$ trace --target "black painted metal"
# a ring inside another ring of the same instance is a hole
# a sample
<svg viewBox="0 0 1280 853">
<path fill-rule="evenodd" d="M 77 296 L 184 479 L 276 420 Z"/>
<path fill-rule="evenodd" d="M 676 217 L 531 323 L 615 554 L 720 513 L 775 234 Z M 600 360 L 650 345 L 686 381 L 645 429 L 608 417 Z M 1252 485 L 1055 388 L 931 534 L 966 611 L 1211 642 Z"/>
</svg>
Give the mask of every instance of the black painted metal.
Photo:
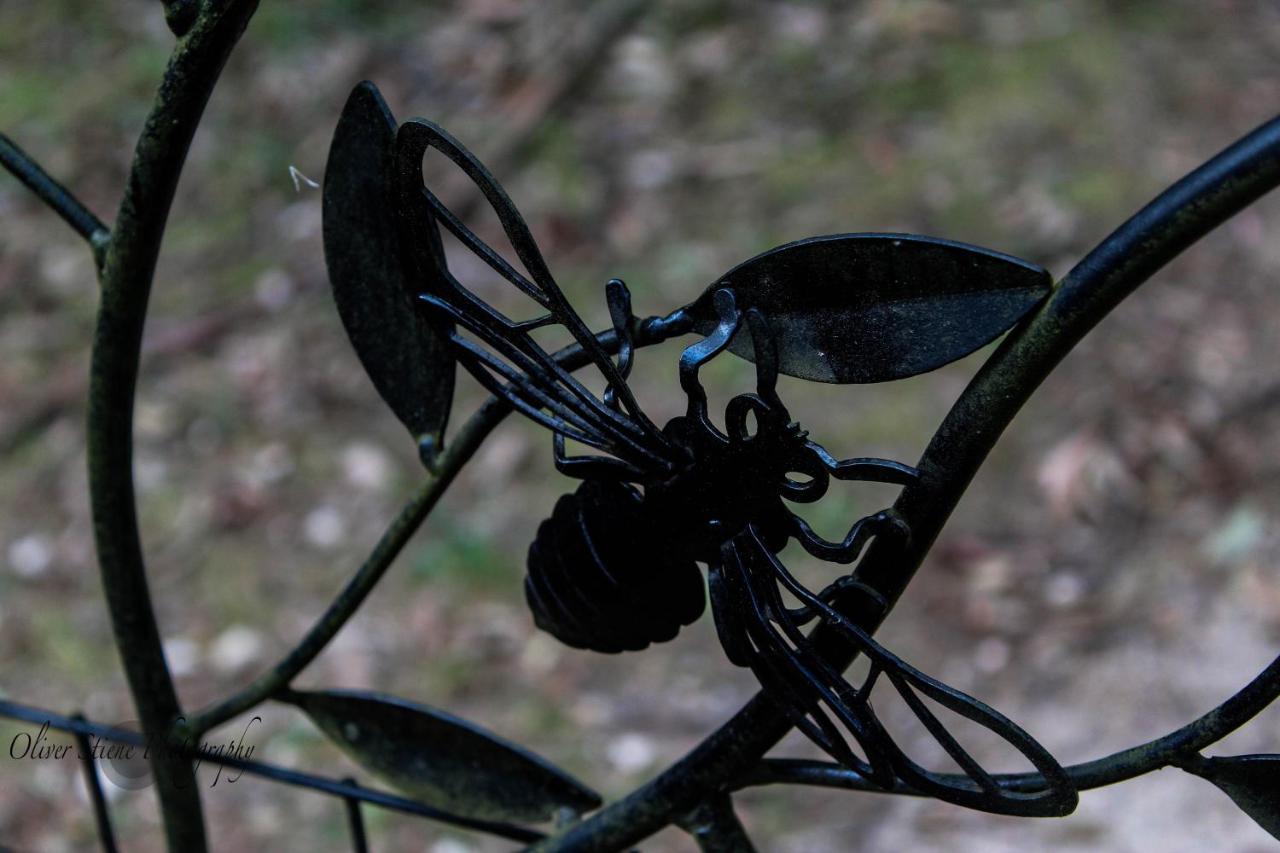
<svg viewBox="0 0 1280 853">
<path fill-rule="evenodd" d="M 348 827 L 351 838 L 353 853 L 367 853 L 368 848 L 367 835 L 364 824 L 360 801 L 350 797 L 345 797 L 344 802 L 348 820 Z M 349 786 L 359 787 L 354 779 L 349 777 L 341 781 Z"/>
<path fill-rule="evenodd" d="M 79 760 L 83 763 L 86 785 L 94 813 L 97 832 L 104 853 L 116 853 L 117 847 L 108 804 L 102 788 L 98 773 L 97 759 L 87 733 L 83 732 L 75 732 Z M 72 718 L 80 721 L 84 719 L 80 714 Z"/>
<path fill-rule="evenodd" d="M 545 837 L 540 832 L 510 823 L 475 819 L 451 813 L 411 799 L 368 787 L 351 785 L 344 782 L 267 763 L 239 758 L 227 751 L 207 751 L 194 749 L 188 744 L 172 744 L 169 749 L 173 754 L 197 757 L 202 761 L 236 770 L 273 781 L 428 819 L 444 824 L 522 842 L 533 842 Z M 51 729 L 79 735 L 90 735 L 115 743 L 144 748 L 155 744 L 144 735 L 86 719 L 65 716 L 49 710 L 6 700 L 0 700 L 0 717 L 27 722 L 35 726 L 47 725 Z"/>
<path fill-rule="evenodd" d="M 236 694 L 189 718 L 182 716 L 155 629 L 135 521 L 129 460 L 130 407 L 148 291 L 170 200 L 192 135 L 222 64 L 256 7 L 254 0 L 201 5 L 166 0 L 166 16 L 180 41 L 138 149 L 128 189 L 112 230 L 6 137 L 0 135 L 0 161 L 90 243 L 103 283 L 90 417 L 92 483 L 100 558 L 113 621 L 147 737 L 3 700 L 0 715 L 73 733 L 85 753 L 90 735 L 130 744 L 165 743 L 152 757 L 171 848 L 204 850 L 204 822 L 191 768 L 192 757 L 343 798 L 355 850 L 366 849 L 362 802 L 554 850 L 622 850 L 666 825 L 680 825 L 707 851 L 751 848 L 727 793 L 751 785 L 789 783 L 925 797 L 998 813 L 1041 816 L 1068 814 L 1080 792 L 1172 765 L 1216 784 L 1265 829 L 1280 838 L 1280 755 L 1205 757 L 1200 753 L 1248 721 L 1280 696 L 1280 658 L 1220 707 L 1166 736 L 1104 758 L 1064 768 L 1020 727 L 984 703 L 923 674 L 872 639 L 1000 432 L 1051 369 L 1095 323 L 1175 254 L 1280 182 L 1280 118 L 1260 127 L 1167 191 L 1104 241 L 1052 291 L 1046 271 L 1013 257 L 948 241 L 903 234 L 852 234 L 810 238 L 771 250 L 734 267 L 689 304 L 662 317 L 635 318 L 626 284 L 614 279 L 603 288 L 613 328 L 593 334 L 564 297 L 522 217 L 490 171 L 442 128 L 417 118 L 398 126 L 372 83 L 355 88 L 339 121 L 324 182 L 325 251 L 340 316 L 375 387 L 415 438 L 431 477 L 296 650 Z M 288 685 L 348 619 L 484 437 L 512 410 L 548 428 L 557 469 L 582 483 L 560 501 L 531 544 L 525 590 L 536 624 L 570 645 L 605 652 L 636 650 L 671 638 L 706 609 L 699 564 L 708 566 L 711 608 L 724 652 L 759 678 L 763 693 L 657 779 L 602 809 L 595 793 L 541 758 L 450 715 L 399 698 L 338 691 L 296 693 Z M 776 389 L 778 373 L 839 384 L 886 381 L 938 368 L 1015 328 L 953 408 L 916 467 L 875 458 L 835 459 L 792 420 Z M 372 771 L 413 794 L 413 799 L 190 746 L 200 735 L 269 698 L 295 704 Z M 641 410 L 627 383 L 639 348 L 690 332 L 699 336 L 679 358 L 686 412 L 660 428 Z M 790 507 L 821 500 L 832 479 L 887 482 L 904 488 L 894 507 L 854 521 L 841 541 L 824 541 Z M 496 214 L 516 257 L 496 253 L 422 182 L 422 157 L 433 149 L 460 169 Z M 917 764 L 883 727 L 870 700 L 878 686 L 901 701 L 962 772 L 941 773 Z M 530 303 L 531 315 L 511 318 L 459 282 L 448 268 L 444 230 Z M 974 759 L 937 715 L 938 706 L 985 727 L 1035 768 L 1032 773 L 992 774 Z M 725 350 L 756 364 L 756 389 L 731 398 L 717 427 L 698 376 L 701 367 Z M 777 556 L 789 539 L 824 562 L 855 567 L 816 593 L 799 584 Z M 495 395 L 445 445 L 457 364 Z M 837 763 L 761 758 L 793 726 L 825 750 Z M 110 816 L 91 760 L 86 775 L 102 845 L 115 849 Z M 554 818 L 563 824 L 552 838 L 506 821 Z M 599 397 L 572 373 L 590 364 L 605 386 Z M 868 658 L 868 673 L 854 685 L 842 674 L 856 655 Z M 560 331 L 568 346 L 549 352 L 530 333 Z M 598 452 L 569 456 L 568 439 Z"/>
<path fill-rule="evenodd" d="M 447 355 L 448 344 L 414 311 L 404 277 L 393 207 L 388 202 L 393 163 L 391 147 L 397 126 L 379 92 L 370 84 L 361 84 L 352 91 L 334 133 L 323 188 L 323 229 L 326 260 L 336 304 L 349 338 L 379 393 L 418 442 L 424 462 L 430 465 L 441 443 L 450 408 L 455 372 Z"/>
<path fill-rule="evenodd" d="M 709 565 L 711 599 L 719 635 L 731 662 L 749 668 L 798 729 L 844 765 L 890 790 L 901 781 L 949 802 L 1007 814 L 1061 815 L 1075 808 L 1076 791 L 1053 757 L 1022 729 L 984 704 L 919 672 L 881 647 L 825 600 L 800 585 L 775 556 L 791 538 L 823 561 L 852 564 L 875 535 L 906 541 L 911 531 L 889 511 L 856 521 L 841 542 L 824 541 L 787 505 L 819 501 L 832 478 L 908 484 L 918 475 L 909 465 L 878 459 L 835 460 L 793 420 L 775 389 L 779 371 L 826 381 L 865 382 L 908 376 L 966 355 L 1009 327 L 1048 295 L 1048 273 L 1024 262 L 959 244 L 900 235 L 849 235 L 803 241 L 774 250 L 735 268 L 694 304 L 673 312 L 705 336 L 679 359 L 687 412 L 659 429 L 642 413 L 625 381 L 635 361 L 627 339 L 637 324 L 624 283 L 613 279 L 605 289 L 621 354 L 617 364 L 606 356 L 556 284 L 520 214 L 487 168 L 437 125 L 414 119 L 396 133 L 401 244 L 412 247 L 405 276 L 439 334 L 453 342 L 458 361 L 489 390 L 552 432 L 555 463 L 560 472 L 587 482 L 561 499 L 530 547 L 526 593 L 536 624 L 571 646 L 606 652 L 637 650 L 672 637 L 704 609 L 697 563 Z M 431 148 L 441 152 L 469 177 L 490 203 L 529 279 L 486 244 L 422 183 L 421 157 Z M 1045 781 L 1042 791 L 1012 793 L 1000 787 L 927 707 L 923 695 L 991 730 L 1032 762 Z M 881 724 L 869 699 L 882 674 L 968 778 L 959 783 L 912 761 Z M 532 321 L 513 321 L 453 277 L 436 229 L 438 222 L 541 311 Z M 757 367 L 756 391 L 729 400 L 722 430 L 711 419 L 698 371 L 726 348 L 750 358 Z M 874 661 L 869 677 L 855 688 L 819 656 L 799 628 L 816 619 L 836 627 Z M 608 388 L 599 399 L 562 369 L 529 332 L 534 327 L 558 326 L 586 349 Z M 568 437 L 607 455 L 566 456 Z M 801 600 L 799 609 L 784 604 L 783 591 Z"/>
</svg>

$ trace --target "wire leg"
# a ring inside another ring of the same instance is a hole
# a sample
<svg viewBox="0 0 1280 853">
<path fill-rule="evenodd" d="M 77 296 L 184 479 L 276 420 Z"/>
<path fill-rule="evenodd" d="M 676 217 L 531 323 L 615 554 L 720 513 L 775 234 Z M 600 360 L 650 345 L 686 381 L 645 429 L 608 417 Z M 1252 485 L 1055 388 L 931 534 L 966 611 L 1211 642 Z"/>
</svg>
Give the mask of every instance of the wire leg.
<svg viewBox="0 0 1280 853">
<path fill-rule="evenodd" d="M 742 317 L 737 308 L 732 291 L 723 288 L 715 293 L 714 302 L 720 321 L 715 331 L 703 340 L 692 345 L 685 349 L 680 359 L 679 368 L 680 382 L 689 399 L 688 417 L 709 426 L 707 415 L 707 395 L 698 378 L 700 367 L 713 358 L 727 347 L 739 328 Z"/>
<path fill-rule="evenodd" d="M 642 481 L 645 475 L 641 470 L 619 459 L 604 456 L 588 455 L 567 456 L 566 452 L 565 435 L 556 432 L 553 437 L 553 459 L 557 471 L 572 478 L 585 480 L 589 479 L 619 481 Z"/>
</svg>

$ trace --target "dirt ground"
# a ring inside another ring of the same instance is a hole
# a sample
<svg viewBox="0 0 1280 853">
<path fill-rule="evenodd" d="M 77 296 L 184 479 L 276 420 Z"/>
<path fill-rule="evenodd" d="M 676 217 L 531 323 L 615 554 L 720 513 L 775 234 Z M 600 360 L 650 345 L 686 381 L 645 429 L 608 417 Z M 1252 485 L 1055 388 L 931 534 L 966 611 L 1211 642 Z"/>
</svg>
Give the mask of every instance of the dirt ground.
<svg viewBox="0 0 1280 853">
<path fill-rule="evenodd" d="M 597 328 L 608 324 L 600 285 L 612 275 L 628 280 L 640 315 L 669 312 L 745 257 L 804 235 L 898 230 L 962 240 L 1024 257 L 1060 274 L 1157 191 L 1280 109 L 1280 6 L 1270 2 L 945 3 L 661 3 L 601 43 L 598 5 L 481 0 L 452 4 L 264 1 L 211 103 L 176 201 L 153 294 L 135 429 L 141 519 L 160 624 L 184 706 L 197 708 L 243 684 L 296 643 L 422 478 L 413 445 L 364 377 L 326 291 L 319 192 L 290 179 L 290 167 L 319 182 L 335 120 L 353 83 L 374 79 L 397 115 L 434 118 L 490 163 L 528 219 L 561 284 Z M 1280 196 L 1249 209 L 1175 262 L 1106 320 L 1048 381 L 1003 439 L 879 639 L 916 666 L 1002 709 L 1066 762 L 1083 761 L 1168 732 L 1222 702 L 1280 650 L 1280 372 Z M 646 653 L 610 658 L 567 649 L 534 630 L 521 594 L 524 555 L 537 524 L 570 484 L 552 471 L 548 435 L 514 419 L 495 432 L 363 609 L 297 684 L 385 690 L 469 717 L 552 758 L 613 799 L 677 758 L 752 695 L 754 679 L 725 660 L 708 619 Z M 0 183 L 0 696 L 110 722 L 134 717 L 102 603 L 85 492 L 84 394 L 95 299 L 91 259 L 77 238 L 10 179 Z M 1210 785 L 1173 769 L 1085 796 L 1066 820 L 1002 819 L 937 803 L 796 788 L 755 789 L 735 799 L 762 851 L 1261 851 L 1276 843 Z M 0 5 L 0 126 L 110 221 L 137 134 L 172 41 L 154 1 L 9 0 Z M 780 391 L 800 421 L 834 453 L 915 460 L 982 354 L 934 373 L 890 385 L 834 387 L 785 380 Z M 201 773 L 213 849 L 348 849 L 340 804 L 318 794 Z M 47 851 L 94 849 L 91 816 L 77 766 L 0 755 L 0 846 Z M 297 711 L 268 705 L 253 738 L 257 757 L 334 776 L 354 769 Z M 503 845 L 368 809 L 374 850 L 486 851 Z M 639 353 L 635 379 L 656 420 L 679 406 L 673 343 Z M 159 850 L 158 818 L 151 794 L 109 789 L 124 850 Z M 850 484 L 822 500 L 814 524 L 827 533 L 893 499 L 893 491 Z M 1213 753 L 1280 752 L 1280 709 L 1270 709 Z M 720 401 L 751 378 L 741 366 L 715 366 Z M 691 851 L 689 838 L 672 829 L 643 844 L 644 851 Z M 455 424 L 483 397 L 461 379 Z M 773 754 L 814 756 L 806 741 L 790 737 Z M 831 575 L 832 567 L 795 561 L 810 579 Z"/>
</svg>

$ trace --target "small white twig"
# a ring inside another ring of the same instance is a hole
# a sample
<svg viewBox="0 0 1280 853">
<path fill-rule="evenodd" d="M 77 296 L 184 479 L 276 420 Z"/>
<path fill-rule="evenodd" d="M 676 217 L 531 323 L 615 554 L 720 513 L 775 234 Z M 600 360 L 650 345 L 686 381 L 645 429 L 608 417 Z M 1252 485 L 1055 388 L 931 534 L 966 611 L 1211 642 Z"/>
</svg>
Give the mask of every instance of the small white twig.
<svg viewBox="0 0 1280 853">
<path fill-rule="evenodd" d="M 295 192 L 300 192 L 303 184 L 311 188 L 320 188 L 320 184 L 306 176 L 294 166 L 290 164 L 289 169 L 289 173 L 295 188 Z"/>
</svg>

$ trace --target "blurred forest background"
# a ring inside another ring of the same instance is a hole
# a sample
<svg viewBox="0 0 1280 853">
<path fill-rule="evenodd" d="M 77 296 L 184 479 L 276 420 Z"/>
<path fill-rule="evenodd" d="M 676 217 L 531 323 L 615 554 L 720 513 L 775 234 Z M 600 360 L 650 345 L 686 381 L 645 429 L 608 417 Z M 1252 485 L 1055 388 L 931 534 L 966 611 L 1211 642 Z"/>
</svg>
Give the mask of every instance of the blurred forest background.
<svg viewBox="0 0 1280 853">
<path fill-rule="evenodd" d="M 444 4 L 265 0 L 214 96 L 180 188 L 155 285 L 137 417 L 137 469 L 144 537 L 163 635 L 185 706 L 196 708 L 246 682 L 297 641 L 423 477 L 412 444 L 364 377 L 329 297 L 320 239 L 320 192 L 290 180 L 290 167 L 321 181 L 332 127 L 354 82 L 374 79 L 399 117 L 439 120 L 492 166 L 528 219 L 562 285 L 593 324 L 606 326 L 602 282 L 624 276 L 642 315 L 668 312 L 743 258 L 804 235 L 865 230 L 918 232 L 975 243 L 1034 260 L 1059 274 L 1160 189 L 1280 109 L 1280 6 L 1264 0 L 949 4 L 938 2 L 600 4 L 490 0 Z M 1280 370 L 1280 198 L 1269 198 L 1214 233 L 1121 307 L 1048 381 L 1000 444 L 880 639 L 910 662 L 1007 712 L 1066 762 L 1085 760 L 1168 732 L 1228 697 L 1280 651 Z M 534 630 L 520 591 L 525 549 L 556 496 L 573 485 L 553 473 L 548 435 L 512 419 L 489 440 L 368 603 L 298 684 L 379 689 L 445 708 L 531 746 L 616 798 L 679 756 L 753 694 L 754 678 L 726 663 L 708 618 L 647 653 L 608 658 L 568 649 Z M 102 603 L 87 506 L 83 420 L 95 287 L 90 257 L 80 240 L 6 176 L 0 201 L 0 695 L 111 722 L 134 716 Z M 937 803 L 791 788 L 756 789 L 736 797 L 743 820 L 767 851 L 1265 850 L 1275 843 L 1208 784 L 1171 770 L 1086 796 L 1066 821 L 1001 819 Z M 140 0 L 5 0 L 0 6 L 0 125 L 110 222 L 140 126 L 172 43 L 157 3 Z M 886 386 L 782 385 L 792 412 L 834 453 L 915 460 L 982 354 L 930 375 Z M 214 849 L 348 849 L 340 804 L 322 795 L 226 776 L 204 794 Z M 13 761 L 0 752 L 0 845 L 47 851 L 95 849 L 90 815 L 77 765 Z M 337 776 L 352 768 L 295 710 L 267 706 L 254 757 Z M 374 849 L 502 850 L 503 846 L 369 808 Z M 678 408 L 674 343 L 639 353 L 635 384 L 656 418 Z M 126 850 L 160 849 L 153 795 L 112 790 L 118 832 Z M 815 524 L 828 533 L 893 499 L 893 490 L 846 484 L 818 504 Z M 1219 752 L 1280 751 L 1280 709 L 1272 708 Z M 742 389 L 750 370 L 716 364 L 721 394 Z M 692 850 L 690 839 L 669 829 L 644 850 Z M 464 377 L 454 424 L 483 397 Z M 775 754 L 810 755 L 808 742 L 792 737 Z M 806 564 L 807 578 L 829 577 L 833 567 Z M 5 746 L 19 727 L 0 723 Z"/>
</svg>

